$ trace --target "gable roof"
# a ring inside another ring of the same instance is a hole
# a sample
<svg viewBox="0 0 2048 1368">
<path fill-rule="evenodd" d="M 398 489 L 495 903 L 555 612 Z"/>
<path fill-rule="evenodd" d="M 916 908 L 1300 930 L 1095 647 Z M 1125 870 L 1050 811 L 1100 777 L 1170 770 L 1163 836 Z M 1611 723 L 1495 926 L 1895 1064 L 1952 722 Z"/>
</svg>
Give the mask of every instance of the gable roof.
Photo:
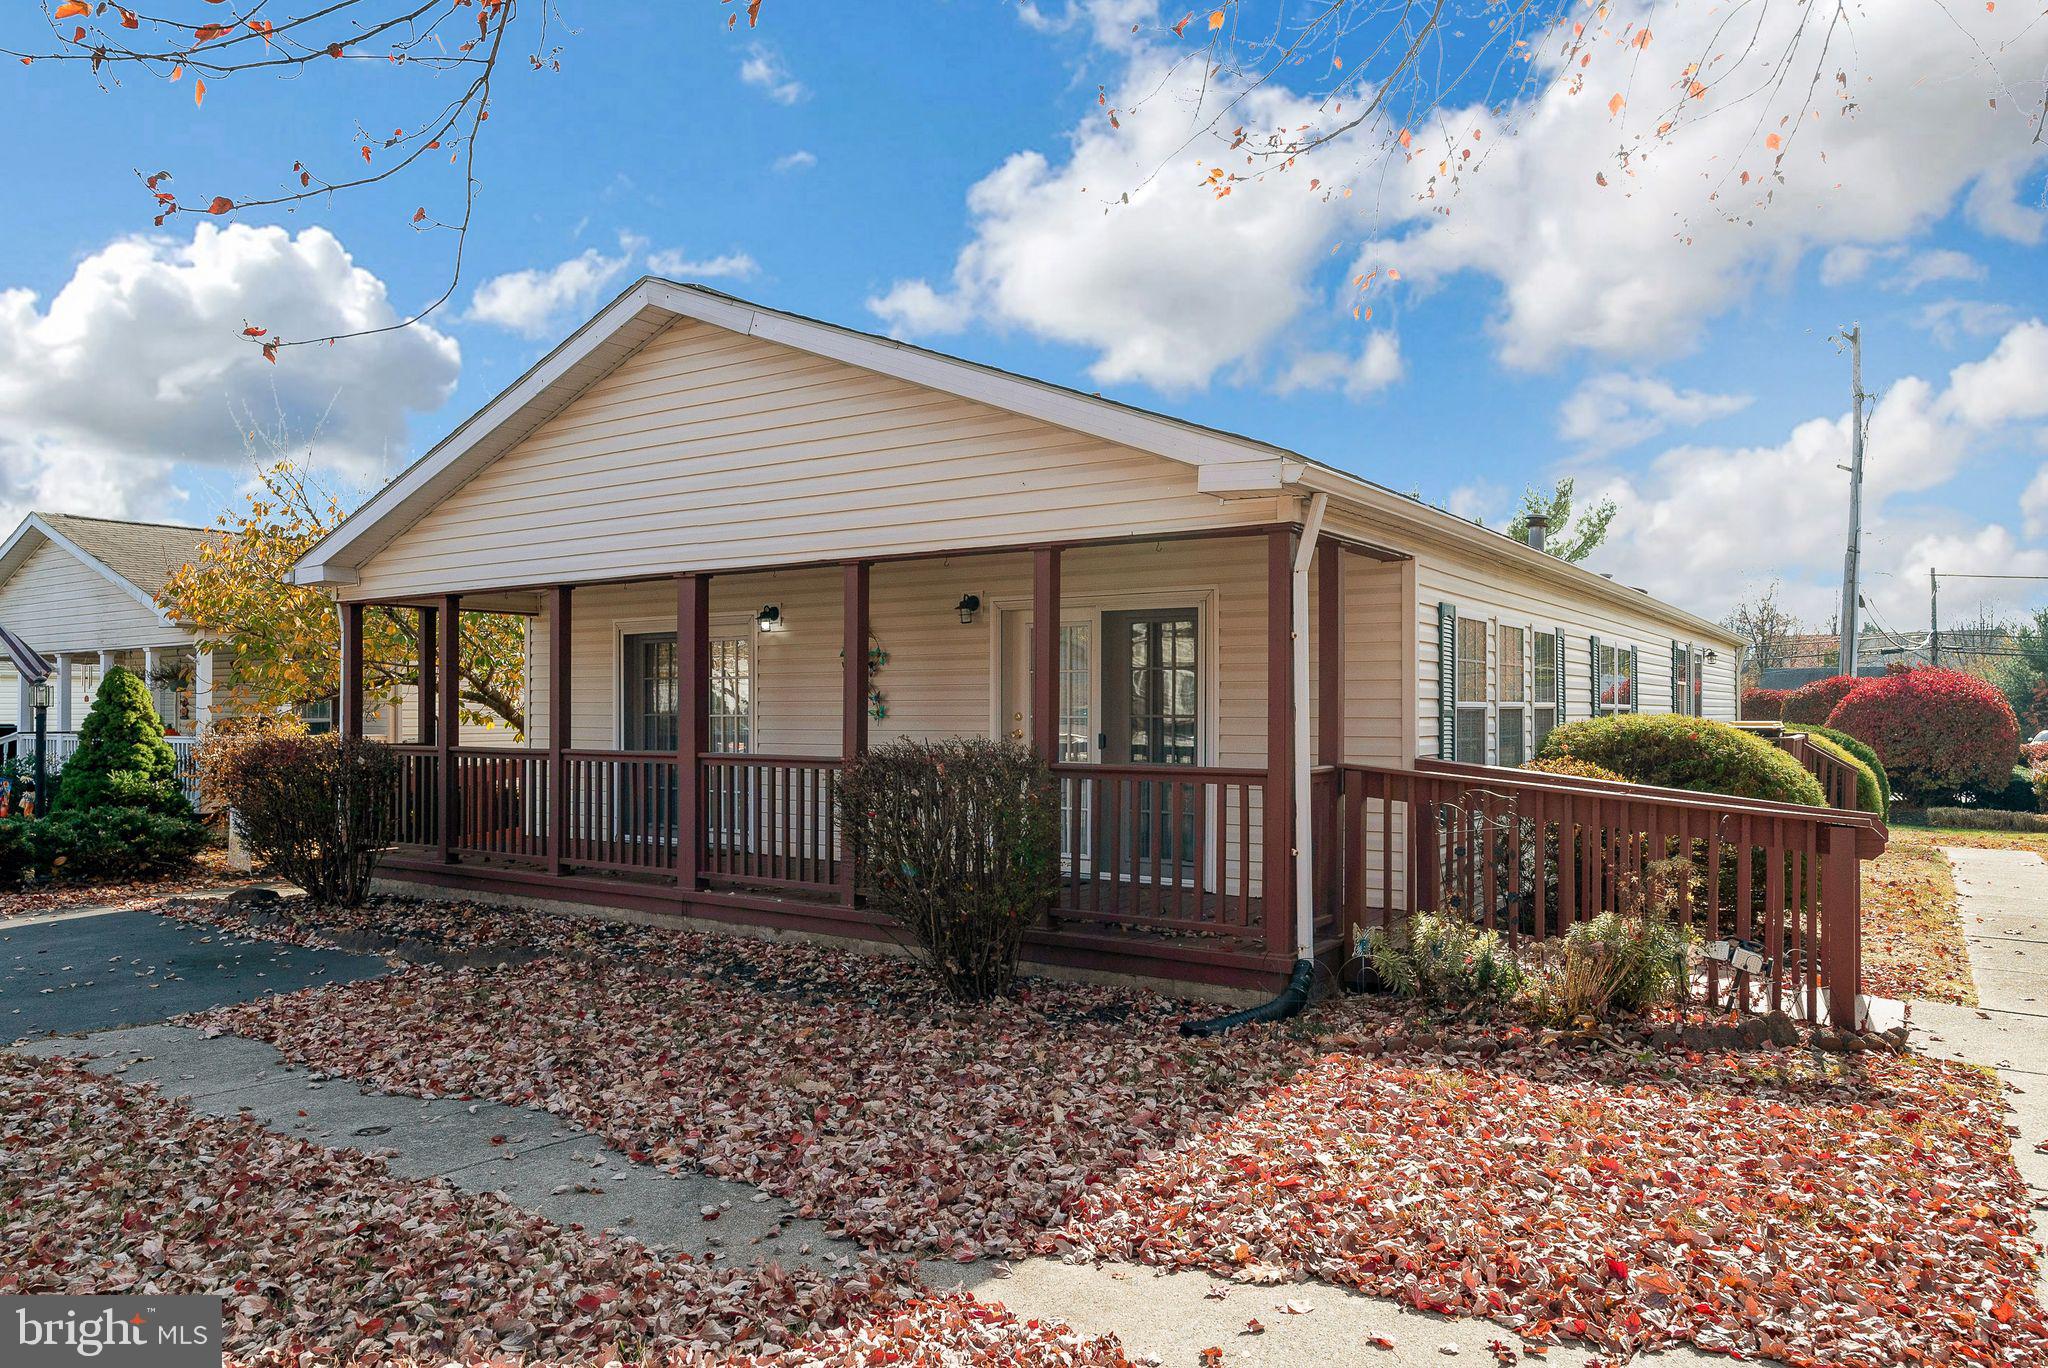
<svg viewBox="0 0 2048 1368">
<path fill-rule="evenodd" d="M 485 467 L 524 440 L 678 319 L 690 319 L 841 362 L 1192 466 L 1200 492 L 1224 498 L 1265 498 L 1326 492 L 1333 500 L 1568 584 L 1585 595 L 1638 607 L 1648 596 L 1526 545 L 1520 541 L 1286 448 L 886 337 L 762 306 L 706 287 L 643 276 L 357 509 L 302 556 L 291 573 L 295 584 L 345 587 L 359 581 L 359 568 Z M 1740 641 L 1719 625 L 1659 602 L 1671 617 L 1730 645 Z"/>
<path fill-rule="evenodd" d="M 45 541 L 67 551 L 168 623 L 173 619 L 157 605 L 156 596 L 174 571 L 197 558 L 205 541 L 213 534 L 207 529 L 182 525 L 125 521 L 77 515 L 33 512 L 29 514 L 0 547 L 0 584 L 11 578 Z"/>
</svg>

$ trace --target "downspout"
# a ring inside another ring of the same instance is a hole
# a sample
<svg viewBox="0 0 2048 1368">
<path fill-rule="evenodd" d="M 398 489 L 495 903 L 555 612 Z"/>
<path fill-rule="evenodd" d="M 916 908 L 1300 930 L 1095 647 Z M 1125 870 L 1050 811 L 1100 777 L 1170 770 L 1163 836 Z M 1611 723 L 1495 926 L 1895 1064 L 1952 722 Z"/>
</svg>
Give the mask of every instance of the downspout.
<svg viewBox="0 0 2048 1368">
<path fill-rule="evenodd" d="M 1184 1037 L 1214 1037 L 1242 1025 L 1283 1020 L 1297 1015 L 1308 1005 L 1315 978 L 1312 796 L 1308 614 L 1309 573 L 1329 500 L 1325 492 L 1311 495 L 1291 573 L 1291 647 L 1293 658 L 1293 806 L 1296 819 L 1294 836 L 1296 961 L 1287 986 L 1270 1002 L 1214 1018 L 1183 1021 L 1178 1029 Z"/>
</svg>

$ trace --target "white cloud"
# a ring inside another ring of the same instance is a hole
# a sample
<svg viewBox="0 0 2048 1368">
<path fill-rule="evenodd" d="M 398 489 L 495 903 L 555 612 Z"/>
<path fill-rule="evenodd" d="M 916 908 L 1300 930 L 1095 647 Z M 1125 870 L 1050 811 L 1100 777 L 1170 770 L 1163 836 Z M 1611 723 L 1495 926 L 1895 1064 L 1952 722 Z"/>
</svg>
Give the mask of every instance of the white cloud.
<svg viewBox="0 0 2048 1368">
<path fill-rule="evenodd" d="M 748 55 L 743 61 L 738 74 L 744 83 L 761 90 L 774 102 L 785 105 L 794 105 L 807 97 L 808 89 L 791 72 L 778 52 L 762 44 L 756 43 L 750 47 Z"/>
<path fill-rule="evenodd" d="M 2044 465 L 2035 475 L 2021 495 L 2020 508 L 2024 517 L 2027 536 L 2038 538 L 2048 537 L 2048 465 Z"/>
<path fill-rule="evenodd" d="M 1846 527 L 1850 425 L 1846 414 L 1802 421 L 1777 444 L 1751 447 L 1683 446 L 1664 452 L 1643 472 L 1619 475 L 1588 466 L 1575 471 L 1588 498 L 1612 497 L 1620 508 L 1612 538 L 1594 557 L 1595 568 L 1716 616 L 1744 590 L 1781 577 L 1794 610 L 1824 621 L 1838 588 Z M 2026 380 L 2030 368 L 2048 364 L 2048 325 L 2032 320 L 2011 330 L 1984 359 L 1955 367 L 1940 386 L 1911 375 L 1888 385 L 1869 418 L 1864 501 L 1866 596 L 1894 626 L 1923 617 L 1927 567 L 1985 569 L 2001 557 L 2017 564 L 2048 559 L 2048 551 L 2023 547 L 2009 530 L 1943 510 L 1938 495 L 1985 448 L 2020 424 L 2048 417 L 2048 394 Z M 2041 511 L 2048 511 L 2048 488 L 2036 497 Z"/>
<path fill-rule="evenodd" d="M 1823 285 L 1832 287 L 1850 284 L 1864 279 L 1875 265 L 1885 267 L 1877 282 L 1881 288 L 1898 292 L 1910 292 L 1928 284 L 1947 281 L 1984 279 L 1986 271 L 1982 264 L 1964 252 L 1944 248 L 1912 250 L 1902 246 L 1879 248 L 1861 246 L 1839 246 L 1828 251 L 1822 260 L 1819 278 Z"/>
<path fill-rule="evenodd" d="M 1722 50 L 1731 20 L 1726 8 L 1657 0 L 1610 13 L 1606 27 L 1618 35 L 1630 21 L 1656 35 L 1641 55 L 1605 39 L 1582 82 L 1559 79 L 1500 118 L 1482 107 L 1442 113 L 1423 131 L 1386 208 L 1419 224 L 1370 262 L 1394 261 L 1416 283 L 1472 271 L 1499 280 L 1504 305 L 1495 327 L 1504 360 L 1540 367 L 1575 349 L 1625 356 L 1675 352 L 1698 343 L 1701 320 L 1731 308 L 1815 247 L 1893 243 L 1928 228 L 1974 187 L 2011 185 L 2018 169 L 2040 163 L 2027 112 L 2008 99 L 1991 108 L 1985 93 L 1999 84 L 1984 54 L 2016 72 L 2048 64 L 2048 28 L 2017 6 L 1931 25 L 1915 5 L 1878 5 L 1858 11 L 1853 54 L 1830 50 L 1828 87 L 1838 61 L 1849 84 L 1805 120 L 1806 79 L 1771 82 L 1760 66 L 1738 66 L 1750 79 L 1715 78 L 1661 141 L 1654 132 L 1674 111 L 1663 85 L 1692 54 Z M 1780 54 L 1811 15 L 1803 6 L 1752 7 L 1739 21 L 1745 51 Z M 1649 71 L 1617 115 L 1608 108 L 1638 54 Z M 1535 63 L 1539 74 L 1563 76 L 1553 49 Z M 1810 43 L 1789 60 L 1795 72 L 1819 60 Z M 1475 146 L 1474 168 L 1464 170 L 1457 154 Z M 1624 161 L 1616 147 L 1639 149 Z"/>
<path fill-rule="evenodd" d="M 461 363 L 457 343 L 425 322 L 329 346 L 286 348 L 272 365 L 242 332 L 253 325 L 287 338 L 356 332 L 400 322 L 381 281 L 354 261 L 327 230 L 200 224 L 188 241 L 159 235 L 121 238 L 83 259 L 46 306 L 27 289 L 0 291 L 0 517 L 14 517 L 29 507 L 113 515 L 164 514 L 181 495 L 169 486 L 173 462 L 236 468 L 247 460 L 243 433 L 257 420 L 310 442 L 315 459 L 357 478 L 369 476 L 405 451 L 408 415 L 439 408 L 452 390 Z"/>
<path fill-rule="evenodd" d="M 2042 236 L 2041 214 L 2017 199 L 2022 178 L 2043 163 L 2023 101 L 1985 99 L 2002 82 L 1986 63 L 2018 73 L 2048 66 L 2048 29 L 2017 5 L 1930 25 L 1913 5 L 1874 6 L 1856 16 L 1854 50 L 1830 48 L 1821 113 L 1800 120 L 1807 80 L 1771 81 L 1767 55 L 1690 101 L 1668 93 L 1687 59 L 1728 46 L 1725 26 L 1741 27 L 1745 51 L 1783 53 L 1795 73 L 1820 62 L 1804 6 L 1751 7 L 1733 21 L 1725 7 L 1652 0 L 1609 11 L 1592 67 L 1565 71 L 1553 44 L 1531 63 L 1530 97 L 1439 112 L 1414 132 L 1413 154 L 1361 174 L 1345 160 L 1379 156 L 1368 130 L 1219 200 L 1202 183 L 1222 144 L 1199 135 L 1228 104 L 1226 124 L 1257 130 L 1322 124 L 1318 109 L 1274 79 L 1246 94 L 1224 69 L 1172 63 L 1181 45 L 1160 42 L 1157 9 L 1124 1 L 1082 5 L 1101 47 L 1124 61 L 1103 109 L 1091 109 L 1055 151 L 1019 150 L 970 191 L 971 236 L 946 276 L 899 282 L 874 303 L 890 327 L 909 333 L 981 322 L 1090 349 L 1095 379 L 1185 389 L 1257 366 L 1324 306 L 1330 246 L 1367 239 L 1345 276 L 1399 267 L 1407 290 L 1469 273 L 1498 283 L 1494 333 L 1504 361 L 1539 368 L 1578 350 L 1640 363 L 1698 345 L 1704 321 L 1742 304 L 1760 285 L 1785 279 L 1805 254 L 1837 248 L 1886 249 L 1924 233 L 1962 201 L 1976 227 L 2023 242 Z M 1979 266 L 1961 254 L 1939 248 L 1897 263 L 1900 287 L 1974 277 Z M 1042 5 L 1023 20 L 1060 28 L 1070 17 Z M 1656 37 L 1646 50 L 1619 41 L 1648 27 Z M 1668 136 L 1655 136 L 1675 102 L 1685 107 Z M 1339 180 L 1362 192 L 1350 200 L 1327 195 Z M 1608 105 L 1625 84 L 1630 94 L 1617 115 Z"/>
<path fill-rule="evenodd" d="M 786 173 L 808 169 L 815 166 L 818 160 L 815 154 L 806 149 L 798 149 L 776 159 L 772 164 L 772 169 L 778 173 Z"/>
<path fill-rule="evenodd" d="M 646 265 L 651 273 L 676 280 L 747 279 L 759 273 L 758 263 L 746 252 L 734 252 L 693 259 L 680 249 L 666 249 L 648 254 Z"/>
<path fill-rule="evenodd" d="M 1275 393 L 1284 395 L 1303 390 L 1327 390 L 1341 387 L 1347 397 L 1362 398 L 1398 382 L 1406 372 L 1396 334 L 1380 331 L 1373 333 L 1355 356 L 1338 351 L 1312 351 L 1299 354 L 1277 374 L 1271 387 Z"/>
<path fill-rule="evenodd" d="M 1560 405 L 1557 423 L 1558 435 L 1587 455 L 1600 455 L 1637 445 L 1675 427 L 1690 427 L 1738 412 L 1749 405 L 1752 396 L 1677 389 L 1667 382 L 1653 377 L 1609 373 L 1590 377 Z"/>
<path fill-rule="evenodd" d="M 1219 197 L 1183 149 L 1191 127 L 1217 114 L 1233 93 L 1203 79 L 1203 69 L 1170 68 L 1158 51 L 1139 49 L 1110 100 L 1121 127 L 1100 110 L 1072 132 L 1063 162 L 1033 150 L 1015 153 L 968 192 L 975 238 L 960 254 L 946 286 L 920 279 L 899 282 L 870 305 L 895 330 L 918 334 L 983 319 L 1095 351 L 1090 373 L 1100 383 L 1142 381 L 1170 391 L 1202 387 L 1220 370 L 1258 362 L 1315 300 L 1308 277 L 1344 224 L 1296 176 L 1262 192 Z M 1312 111 L 1285 90 L 1270 86 L 1244 95 L 1230 116 L 1258 126 L 1301 123 Z"/>
<path fill-rule="evenodd" d="M 1964 338 L 1980 338 L 2002 333 L 2018 320 L 2019 315 L 2012 306 L 1999 302 L 1950 298 L 1931 302 L 1920 307 L 1914 316 L 1917 326 L 1928 332 L 1944 347 L 1951 347 Z"/>
<path fill-rule="evenodd" d="M 534 339 L 558 332 L 566 321 L 590 312 L 600 293 L 629 267 L 637 244 L 629 240 L 622 243 L 620 253 L 609 256 L 593 247 L 550 268 L 530 268 L 502 274 L 485 281 L 474 293 L 466 318 L 502 327 Z"/>
</svg>

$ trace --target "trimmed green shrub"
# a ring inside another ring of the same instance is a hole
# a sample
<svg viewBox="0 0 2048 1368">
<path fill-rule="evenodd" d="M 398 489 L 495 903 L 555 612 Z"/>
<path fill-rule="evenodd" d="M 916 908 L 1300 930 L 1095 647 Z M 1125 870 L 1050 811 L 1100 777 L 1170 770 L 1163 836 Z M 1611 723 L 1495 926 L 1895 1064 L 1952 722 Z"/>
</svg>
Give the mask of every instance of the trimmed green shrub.
<svg viewBox="0 0 2048 1368">
<path fill-rule="evenodd" d="M 1837 704 L 1866 681 L 1846 675 L 1838 675 L 1813 681 L 1790 693 L 1785 702 L 1781 715 L 1782 720 L 1789 724 L 1825 723 Z"/>
<path fill-rule="evenodd" d="M 1881 815 L 1889 815 L 1892 799 L 1892 790 L 1889 776 L 1875 751 L 1865 742 L 1845 732 L 1823 725 L 1807 725 L 1799 729 L 1807 735 L 1821 737 L 1833 743 L 1869 768 L 1879 790 L 1881 806 L 1875 810 Z"/>
<path fill-rule="evenodd" d="M 226 804 L 242 841 L 257 862 L 303 889 L 318 905 L 354 907 L 367 897 L 375 868 L 391 837 L 398 772 L 398 761 L 387 745 L 332 733 L 310 735 L 294 729 L 212 734 L 202 747 L 201 765 L 208 791 Z"/>
<path fill-rule="evenodd" d="M 2015 812 L 2033 812 L 2039 810 L 2039 802 L 2035 792 L 2033 772 L 2023 767 L 2014 767 L 2003 787 L 1995 788 L 1974 786 L 1958 790 L 1954 796 L 1959 805 L 1978 809 Z"/>
<path fill-rule="evenodd" d="M 120 807 L 190 818 L 192 810 L 176 779 L 176 756 L 164 738 L 163 726 L 144 681 L 124 668 L 114 667 L 106 673 L 80 731 L 78 746 L 65 762 L 57 783 L 52 811 Z"/>
<path fill-rule="evenodd" d="M 1623 776 L 1594 763 L 1566 756 L 1547 758 L 1539 757 L 1524 763 L 1523 768 L 1537 772 L 1611 782 L 1627 782 Z"/>
<path fill-rule="evenodd" d="M 2019 724 L 2006 698 L 1989 682 L 1958 670 L 1922 668 L 1864 682 L 1838 705 L 1825 724 L 1863 740 L 1877 752 L 1897 793 L 1917 803 L 1937 802 L 1963 789 L 2003 790 L 2018 756 Z"/>
<path fill-rule="evenodd" d="M 1796 761 L 1766 741 L 1725 723 L 1670 714 L 1620 714 L 1572 722 L 1552 730 L 1540 751 L 1539 760 L 1569 759 L 1589 763 L 1635 783 L 1822 807 L 1826 798 L 1817 781 Z"/>
<path fill-rule="evenodd" d="M 40 859 L 52 877 L 128 879 L 183 866 L 207 843 L 206 829 L 190 817 L 171 816 L 133 808 L 114 808 L 60 811 L 44 821 L 38 836 Z"/>
<path fill-rule="evenodd" d="M 1042 917 L 1058 886 L 1060 794 L 1049 768 L 1032 749 L 1015 741 L 968 738 L 929 742 L 897 741 L 873 748 L 850 765 L 837 795 L 842 828 L 856 856 L 858 881 L 873 906 L 906 928 L 948 993 L 961 1001 L 983 1001 L 1003 993 L 1013 981 L 1024 932 Z"/>
<path fill-rule="evenodd" d="M 1886 810 L 1883 794 L 1874 771 L 1848 748 L 1817 732 L 1809 731 L 1805 733 L 1808 744 L 1841 763 L 1849 765 L 1856 772 L 1857 809 L 1884 817 Z"/>
<path fill-rule="evenodd" d="M 1367 932 L 1366 955 L 1379 982 L 1394 993 L 1432 1006 L 1460 1010 L 1477 1007 L 1501 1007 L 1512 1001 L 1521 989 L 1523 977 L 1519 966 L 1494 931 L 1480 931 L 1462 916 L 1425 911 L 1390 928 L 1373 928 Z"/>
</svg>

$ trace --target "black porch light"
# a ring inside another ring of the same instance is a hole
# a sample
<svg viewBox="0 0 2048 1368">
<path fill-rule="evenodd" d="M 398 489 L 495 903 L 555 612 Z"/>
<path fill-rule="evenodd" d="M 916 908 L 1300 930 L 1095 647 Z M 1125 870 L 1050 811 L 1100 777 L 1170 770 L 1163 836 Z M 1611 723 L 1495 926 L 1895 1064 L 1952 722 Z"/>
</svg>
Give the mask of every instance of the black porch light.
<svg viewBox="0 0 2048 1368">
<path fill-rule="evenodd" d="M 770 604 L 762 607 L 757 614 L 757 623 L 761 631 L 768 632 L 779 630 L 783 624 L 779 604 Z"/>
<path fill-rule="evenodd" d="M 981 600 L 977 595 L 970 593 L 962 596 L 956 606 L 959 620 L 963 625 L 972 623 L 976 614 L 981 606 Z"/>
</svg>

